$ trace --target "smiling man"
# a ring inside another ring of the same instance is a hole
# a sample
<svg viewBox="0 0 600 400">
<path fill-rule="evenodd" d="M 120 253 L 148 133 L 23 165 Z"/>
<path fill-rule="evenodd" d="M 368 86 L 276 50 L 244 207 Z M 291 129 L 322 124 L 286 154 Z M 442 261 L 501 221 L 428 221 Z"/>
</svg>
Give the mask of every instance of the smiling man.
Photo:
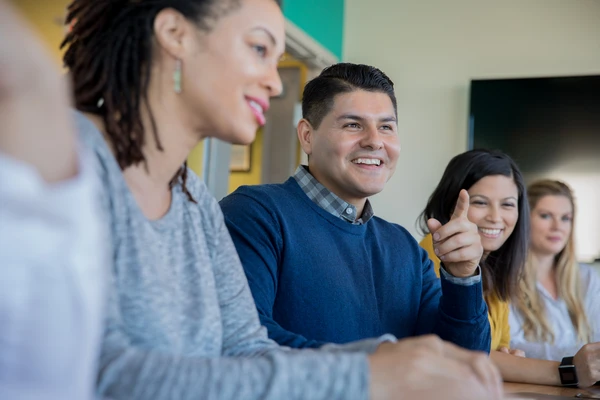
<svg viewBox="0 0 600 400">
<path fill-rule="evenodd" d="M 397 129 L 397 109 L 393 83 L 382 71 L 370 66 L 344 63 L 331 66 L 306 85 L 303 97 L 303 118 L 297 125 L 298 139 L 309 158 L 307 166 L 302 166 L 283 184 L 242 187 L 220 202 L 226 222 L 244 267 L 263 324 L 278 343 L 292 347 L 319 347 L 326 343 L 344 343 L 389 333 L 399 338 L 431 333 L 470 349 L 490 351 L 490 331 L 478 264 L 482 249 L 476 226 L 467 220 L 468 193 L 461 193 L 452 220 L 443 226 L 433 219 L 429 222 L 439 244 L 440 256 L 444 259 L 441 280 L 437 278 L 428 256 L 404 228 L 375 216 L 368 197 L 380 192 L 395 171 L 400 145 Z"/>
</svg>

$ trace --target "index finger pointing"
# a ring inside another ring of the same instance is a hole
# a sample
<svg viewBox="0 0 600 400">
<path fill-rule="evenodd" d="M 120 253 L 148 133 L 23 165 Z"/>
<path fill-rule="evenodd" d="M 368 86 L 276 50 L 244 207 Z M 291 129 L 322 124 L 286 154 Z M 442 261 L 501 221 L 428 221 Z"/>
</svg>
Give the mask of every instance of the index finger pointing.
<svg viewBox="0 0 600 400">
<path fill-rule="evenodd" d="M 470 198 L 468 192 L 464 189 L 462 189 L 459 194 L 459 196 L 453 213 L 451 219 L 454 219 L 462 217 L 467 217 L 469 208 L 469 202 Z"/>
</svg>

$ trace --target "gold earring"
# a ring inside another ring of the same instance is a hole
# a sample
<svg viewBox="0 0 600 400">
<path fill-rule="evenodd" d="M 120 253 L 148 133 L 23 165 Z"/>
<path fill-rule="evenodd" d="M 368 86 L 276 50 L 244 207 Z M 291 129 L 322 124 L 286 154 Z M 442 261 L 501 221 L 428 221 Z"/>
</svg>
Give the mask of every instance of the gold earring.
<svg viewBox="0 0 600 400">
<path fill-rule="evenodd" d="M 178 94 L 182 92 L 182 65 L 181 60 L 177 59 L 176 62 L 175 70 L 173 75 L 174 83 L 174 92 Z"/>
</svg>

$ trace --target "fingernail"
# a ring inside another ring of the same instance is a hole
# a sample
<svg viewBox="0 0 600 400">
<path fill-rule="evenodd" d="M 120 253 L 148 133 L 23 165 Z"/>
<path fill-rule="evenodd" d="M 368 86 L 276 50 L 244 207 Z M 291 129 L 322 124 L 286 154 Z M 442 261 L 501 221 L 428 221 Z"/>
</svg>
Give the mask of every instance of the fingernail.
<svg viewBox="0 0 600 400">
<path fill-rule="evenodd" d="M 445 260 L 445 256 L 441 256 L 440 259 L 440 260 L 444 261 Z"/>
<path fill-rule="evenodd" d="M 439 253 L 439 251 L 437 247 L 434 248 L 434 252 L 437 256 Z"/>
<path fill-rule="evenodd" d="M 437 241 L 438 240 L 440 239 L 440 235 L 437 233 L 436 232 L 433 236 L 433 239 Z"/>
</svg>

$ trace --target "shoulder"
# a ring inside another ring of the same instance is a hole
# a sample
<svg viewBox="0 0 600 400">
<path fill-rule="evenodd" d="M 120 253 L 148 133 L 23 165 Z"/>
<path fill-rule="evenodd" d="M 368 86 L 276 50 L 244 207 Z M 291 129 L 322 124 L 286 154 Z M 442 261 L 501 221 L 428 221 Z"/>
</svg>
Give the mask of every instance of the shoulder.
<svg viewBox="0 0 600 400">
<path fill-rule="evenodd" d="M 510 307 L 509 303 L 500 299 L 495 293 L 490 293 L 492 294 L 487 295 L 485 299 L 489 310 L 490 316 L 496 320 L 500 318 L 508 315 L 510 311 Z"/>
<path fill-rule="evenodd" d="M 202 223 L 210 222 L 213 226 L 222 219 L 222 213 L 216 198 L 211 194 L 203 180 L 198 177 L 195 172 L 188 168 L 187 171 L 186 188 L 196 203 L 191 202 L 182 190 L 180 185 L 178 185 L 178 195 L 183 197 L 188 208 L 189 209 L 193 209 L 200 213 Z"/>
<path fill-rule="evenodd" d="M 290 191 L 289 186 L 289 181 L 282 184 L 269 184 L 251 185 L 247 185 L 241 186 L 228 196 L 226 198 L 241 196 L 258 199 L 264 200 L 271 199 L 275 199 L 279 198 L 283 196 L 289 195 Z"/>
<path fill-rule="evenodd" d="M 419 245 L 417 241 L 406 228 L 396 223 L 393 223 L 376 216 L 375 216 L 368 222 L 369 226 L 369 230 L 386 242 L 393 244 L 394 251 L 398 252 L 401 251 L 405 254 L 409 254 L 413 257 L 417 257 L 423 259 L 427 259 L 427 257 L 423 257 L 424 250 Z"/>
<path fill-rule="evenodd" d="M 584 288 L 587 287 L 587 290 L 600 290 L 600 271 L 592 266 L 585 264 L 579 264 L 580 272 L 581 277 Z"/>
<path fill-rule="evenodd" d="M 232 193 L 221 200 L 219 203 L 222 209 L 225 214 L 245 211 L 248 211 L 248 208 L 271 212 L 285 205 L 298 201 L 298 198 L 293 193 L 290 187 L 290 181 L 283 184 L 269 184 L 246 186 L 241 186 Z"/>
<path fill-rule="evenodd" d="M 216 203 L 216 199 L 211 195 L 203 180 L 199 178 L 195 172 L 189 168 L 187 168 L 187 172 L 186 187 L 188 191 L 196 201 L 199 205 L 206 204 L 212 204 Z"/>
<path fill-rule="evenodd" d="M 373 226 L 379 230 L 383 230 L 394 233 L 396 237 L 401 238 L 405 240 L 410 243 L 417 245 L 418 244 L 408 230 L 399 224 L 390 222 L 382 218 L 374 215 L 371 221 Z"/>
<path fill-rule="evenodd" d="M 74 110 L 72 116 L 78 136 L 79 141 L 88 151 L 93 152 L 97 159 L 102 160 L 105 164 L 109 158 L 115 159 L 114 158 L 102 134 L 94 124 L 81 112 Z"/>
<path fill-rule="evenodd" d="M 433 242 L 432 235 L 427 233 L 419 243 L 420 246 L 425 249 L 428 253 L 432 253 L 433 255 Z"/>
</svg>

